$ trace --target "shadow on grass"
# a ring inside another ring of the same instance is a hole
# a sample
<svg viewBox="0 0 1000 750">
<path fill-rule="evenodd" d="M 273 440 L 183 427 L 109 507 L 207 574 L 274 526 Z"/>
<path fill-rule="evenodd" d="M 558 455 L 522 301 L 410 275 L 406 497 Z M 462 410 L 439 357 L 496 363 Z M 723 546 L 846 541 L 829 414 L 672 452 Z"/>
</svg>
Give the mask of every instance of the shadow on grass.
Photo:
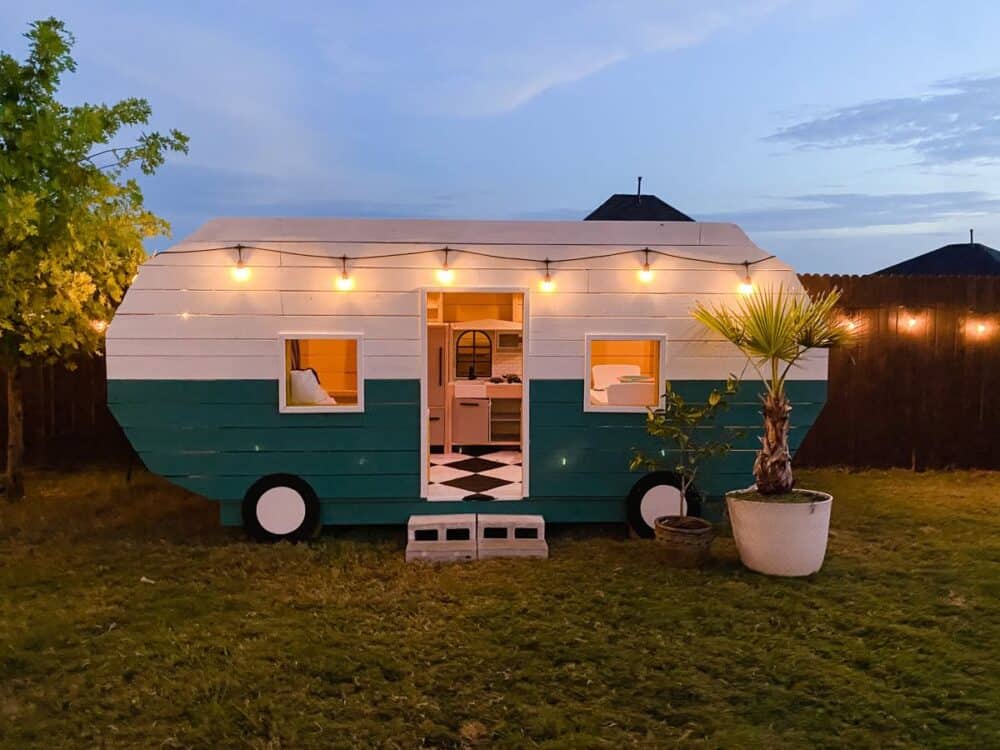
<svg viewBox="0 0 1000 750">
<path fill-rule="evenodd" d="M 222 526 L 219 521 L 217 504 L 185 490 L 141 468 L 130 473 L 125 467 L 89 467 L 74 471 L 35 471 L 28 474 L 26 498 L 19 503 L 5 504 L 0 499 L 0 540 L 13 540 L 33 544 L 59 539 L 74 541 L 152 541 L 179 544 L 215 545 L 247 542 L 243 529 Z M 405 547 L 406 532 L 403 526 L 325 526 L 318 541 L 340 541 Z M 624 524 L 559 524 L 547 527 L 547 537 L 554 543 L 600 539 L 627 540 L 628 534 Z"/>
<path fill-rule="evenodd" d="M 143 470 L 133 471 L 130 479 L 124 468 L 95 467 L 72 472 L 30 472 L 27 478 L 25 499 L 17 503 L 5 504 L 0 510 L 0 540 L 15 540 L 31 544 L 54 540 L 100 540 L 163 541 L 178 543 L 218 544 L 234 540 L 234 531 L 219 526 L 217 506 Z"/>
</svg>

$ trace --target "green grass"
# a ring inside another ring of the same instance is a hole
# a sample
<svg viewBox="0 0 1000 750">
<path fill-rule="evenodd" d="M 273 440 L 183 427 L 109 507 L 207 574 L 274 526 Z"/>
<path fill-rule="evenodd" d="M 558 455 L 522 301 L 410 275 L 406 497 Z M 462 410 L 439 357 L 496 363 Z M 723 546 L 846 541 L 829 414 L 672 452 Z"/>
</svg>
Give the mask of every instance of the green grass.
<svg viewBox="0 0 1000 750">
<path fill-rule="evenodd" d="M 439 567 L 404 564 L 400 530 L 329 531 L 314 545 L 255 546 L 217 525 L 215 506 L 142 474 L 127 486 L 121 473 L 32 476 L 25 504 L 0 508 L 0 746 L 13 748 L 338 747 L 819 747 L 996 747 L 1000 742 L 1000 501 L 1000 473 L 800 472 L 801 484 L 835 494 L 832 538 L 826 567 L 811 580 L 772 580 L 740 569 L 730 538 L 717 540 L 715 564 L 702 572 L 664 568 L 653 542 L 627 540 L 616 528 L 552 530 L 550 561 L 495 561 Z"/>
</svg>

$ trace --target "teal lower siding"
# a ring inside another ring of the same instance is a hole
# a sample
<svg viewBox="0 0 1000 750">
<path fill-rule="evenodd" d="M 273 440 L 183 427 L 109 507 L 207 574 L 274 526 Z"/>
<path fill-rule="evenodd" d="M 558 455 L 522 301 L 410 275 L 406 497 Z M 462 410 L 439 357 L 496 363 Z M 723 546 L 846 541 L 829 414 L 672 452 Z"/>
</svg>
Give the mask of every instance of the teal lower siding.
<svg viewBox="0 0 1000 750">
<path fill-rule="evenodd" d="M 639 476 L 628 468 L 633 448 L 639 448 L 648 454 L 659 454 L 662 447 L 646 434 L 644 413 L 585 412 L 582 407 L 583 382 L 579 380 L 543 380 L 530 383 L 530 484 L 532 499 L 545 499 L 591 497 L 624 498 Z M 734 448 L 728 455 L 706 462 L 700 470 L 696 486 L 709 497 L 718 500 L 726 491 L 752 484 L 752 468 L 761 428 L 759 383 L 745 383 L 718 420 L 720 424 L 741 429 L 744 435 L 733 443 Z M 790 441 L 794 452 L 822 409 L 826 396 L 826 381 L 793 381 L 786 385 L 793 407 Z M 712 388 L 721 384 L 712 381 L 686 380 L 672 382 L 673 388 L 688 401 L 705 400 Z M 662 457 L 669 468 L 671 455 L 668 450 Z"/>
<path fill-rule="evenodd" d="M 276 473 L 293 473 L 308 481 L 322 501 L 324 524 L 402 524 L 411 514 L 458 512 L 539 512 L 550 522 L 617 522 L 624 519 L 623 498 L 642 473 L 627 470 L 632 449 L 659 450 L 645 433 L 645 415 L 582 411 L 583 384 L 581 380 L 532 381 L 530 388 L 530 497 L 518 503 L 462 502 L 428 502 L 420 499 L 420 382 L 416 380 L 370 380 L 365 383 L 365 413 L 279 414 L 277 407 L 277 383 L 272 380 L 207 381 L 143 380 L 113 380 L 108 382 L 108 400 L 112 411 L 148 468 L 182 487 L 219 502 L 223 524 L 241 524 L 240 502 L 249 487 L 261 476 Z M 706 515 L 716 515 L 724 491 L 749 485 L 760 422 L 757 384 L 746 384 L 721 422 L 746 429 L 732 453 L 703 467 L 698 485 L 711 499 Z M 792 446 L 794 451 L 818 415 L 827 394 L 825 381 L 800 381 L 787 384 L 793 410 Z M 688 399 L 704 398 L 715 383 L 708 381 L 677 381 L 673 386 Z"/>
</svg>

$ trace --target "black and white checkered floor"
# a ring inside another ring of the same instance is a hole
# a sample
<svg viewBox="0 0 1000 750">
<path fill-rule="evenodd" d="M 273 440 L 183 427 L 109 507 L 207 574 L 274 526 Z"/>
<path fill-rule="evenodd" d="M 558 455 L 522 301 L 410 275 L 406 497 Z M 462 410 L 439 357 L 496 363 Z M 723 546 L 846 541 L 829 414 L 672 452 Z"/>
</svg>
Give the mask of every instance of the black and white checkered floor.
<svg viewBox="0 0 1000 750">
<path fill-rule="evenodd" d="M 518 500 L 523 498 L 522 479 L 522 453 L 518 450 L 497 450 L 493 447 L 474 447 L 464 446 L 461 453 L 432 453 L 430 459 L 428 501 L 457 500 Z"/>
</svg>

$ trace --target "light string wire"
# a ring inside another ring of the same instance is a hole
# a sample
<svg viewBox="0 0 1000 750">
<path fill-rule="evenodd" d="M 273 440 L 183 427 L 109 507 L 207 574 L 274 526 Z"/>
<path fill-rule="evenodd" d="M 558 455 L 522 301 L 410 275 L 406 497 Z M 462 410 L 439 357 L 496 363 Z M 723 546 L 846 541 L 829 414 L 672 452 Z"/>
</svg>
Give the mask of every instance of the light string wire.
<svg viewBox="0 0 1000 750">
<path fill-rule="evenodd" d="M 731 261 L 717 260 L 683 255 L 655 249 L 647 246 L 601 254 L 595 254 L 555 259 L 543 259 L 504 255 L 447 246 L 435 248 L 372 255 L 354 256 L 343 255 L 338 257 L 239 243 L 232 245 L 202 248 L 160 251 L 154 253 L 152 259 L 164 255 L 180 255 L 235 250 L 241 254 L 243 250 L 252 250 L 290 256 L 332 261 L 341 260 L 345 263 L 349 261 L 379 260 L 442 253 L 459 253 L 486 258 L 536 264 L 541 267 L 550 264 L 562 264 L 630 255 L 636 252 L 650 253 L 672 259 L 723 266 L 742 267 L 746 268 L 776 258 L 773 254 L 755 260 Z M 316 242 L 354 244 L 376 244 L 364 242 L 329 240 Z M 729 247 L 724 245 L 672 245 L 682 247 Z M 378 244 L 406 244 L 400 242 Z M 495 243 L 513 245 L 518 243 Z"/>
</svg>

